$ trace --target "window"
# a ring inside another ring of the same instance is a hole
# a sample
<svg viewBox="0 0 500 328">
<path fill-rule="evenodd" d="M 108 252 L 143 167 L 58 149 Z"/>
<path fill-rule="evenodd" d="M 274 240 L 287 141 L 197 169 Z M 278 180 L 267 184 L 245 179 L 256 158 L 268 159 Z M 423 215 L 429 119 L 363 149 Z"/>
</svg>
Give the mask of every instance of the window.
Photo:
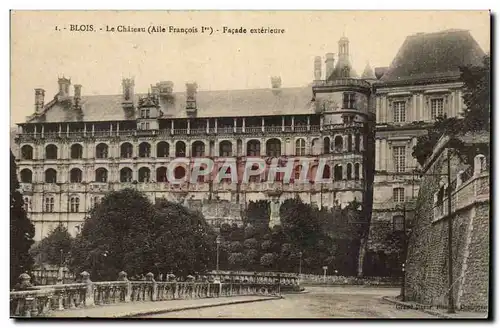
<svg viewBox="0 0 500 328">
<path fill-rule="evenodd" d="M 393 103 L 394 118 L 394 122 L 405 122 L 406 117 L 405 106 L 405 102 L 403 101 L 398 101 Z"/>
<path fill-rule="evenodd" d="M 120 148 L 120 154 L 121 158 L 131 158 L 133 154 L 133 148 L 131 144 L 129 143 L 123 143 Z"/>
<path fill-rule="evenodd" d="M 157 144 L 157 157 L 169 157 L 169 144 L 166 142 L 162 141 Z"/>
<path fill-rule="evenodd" d="M 355 180 L 359 180 L 360 176 L 360 165 L 359 163 L 355 163 L 354 168 L 354 178 Z"/>
<path fill-rule="evenodd" d="M 104 168 L 98 168 L 95 172 L 95 181 L 98 182 L 103 182 L 103 183 L 107 182 L 107 173 L 108 173 L 106 169 Z"/>
<path fill-rule="evenodd" d="M 54 212 L 54 197 L 50 196 L 49 197 L 45 197 L 44 202 L 45 200 L 45 212 Z"/>
<path fill-rule="evenodd" d="M 260 156 L 260 142 L 257 140 L 252 140 L 247 143 L 247 156 Z"/>
<path fill-rule="evenodd" d="M 294 180 L 300 180 L 300 175 L 302 170 L 302 166 L 301 165 L 297 165 L 295 168 L 294 173 Z"/>
<path fill-rule="evenodd" d="M 436 99 L 431 99 L 431 119 L 434 120 L 438 117 L 443 116 L 443 114 L 444 102 L 442 98 L 438 98 Z"/>
<path fill-rule="evenodd" d="M 352 152 L 353 150 L 353 146 L 352 148 L 353 142 L 353 138 L 352 134 L 350 134 L 348 135 L 347 150 L 348 152 Z"/>
<path fill-rule="evenodd" d="M 150 109 L 141 109 L 141 118 L 150 118 Z"/>
<path fill-rule="evenodd" d="M 98 196 L 94 196 L 90 198 L 91 202 L 90 207 L 92 208 L 98 205 L 100 201 L 100 197 Z"/>
<path fill-rule="evenodd" d="M 167 176 L 167 169 L 164 167 L 159 167 L 161 168 L 157 168 L 156 172 L 156 176 L 157 182 L 166 182 L 168 181 Z"/>
<path fill-rule="evenodd" d="M 46 159 L 52 160 L 57 159 L 57 154 L 58 150 L 56 146 L 54 145 L 48 145 L 46 148 Z"/>
<path fill-rule="evenodd" d="M 146 183 L 150 181 L 150 169 L 146 167 L 143 167 L 139 169 L 139 182 L 144 183 Z"/>
<path fill-rule="evenodd" d="M 28 169 L 22 169 L 20 173 L 21 178 L 21 182 L 24 183 L 32 183 L 32 171 Z"/>
<path fill-rule="evenodd" d="M 257 183 L 261 181 L 261 175 L 250 175 L 249 178 L 249 182 L 252 182 Z M 255 172 L 256 171 L 260 168 L 258 164 L 253 164 L 251 170 Z"/>
<path fill-rule="evenodd" d="M 343 137 L 339 135 L 337 135 L 334 140 L 334 148 L 336 152 L 342 152 L 343 148 Z"/>
<path fill-rule="evenodd" d="M 71 213 L 75 213 L 79 212 L 79 206 L 80 200 L 79 202 L 79 197 L 78 197 L 75 196 L 70 198 L 70 211 Z"/>
<path fill-rule="evenodd" d="M 331 169 L 329 165 L 325 165 L 323 169 L 322 179 L 323 178 L 324 179 L 330 179 L 331 175 Z"/>
<path fill-rule="evenodd" d="M 151 151 L 151 147 L 149 143 L 145 142 L 144 142 L 139 145 L 139 157 L 143 158 L 148 157 L 150 157 Z"/>
<path fill-rule="evenodd" d="M 266 150 L 267 156 L 273 157 L 277 157 L 281 156 L 281 141 L 277 139 L 271 139 L 266 142 Z"/>
<path fill-rule="evenodd" d="M 343 178 L 343 172 L 342 165 L 338 164 L 334 166 L 334 180 L 342 180 Z"/>
<path fill-rule="evenodd" d="M 222 141 L 220 144 L 220 156 L 227 157 L 233 156 L 232 155 L 232 143 L 228 141 Z"/>
<path fill-rule="evenodd" d="M 71 146 L 71 159 L 81 159 L 83 154 L 83 147 L 79 144 L 75 144 Z"/>
<path fill-rule="evenodd" d="M 21 153 L 22 159 L 27 160 L 32 160 L 33 158 L 33 149 L 31 146 L 27 145 L 26 145 L 21 148 Z"/>
<path fill-rule="evenodd" d="M 329 154 L 330 152 L 330 139 L 329 137 L 325 137 L 323 141 L 324 141 L 323 144 L 324 148 L 323 153 L 325 154 Z"/>
<path fill-rule="evenodd" d="M 108 147 L 106 144 L 102 143 L 101 143 L 97 145 L 96 150 L 96 158 L 107 158 L 108 156 Z"/>
<path fill-rule="evenodd" d="M 347 180 L 351 180 L 352 178 L 352 165 L 353 164 L 349 163 L 347 165 Z"/>
<path fill-rule="evenodd" d="M 343 108 L 346 109 L 355 109 L 355 94 L 353 93 L 343 93 Z"/>
<path fill-rule="evenodd" d="M 145 124 L 145 129 L 148 130 L 150 129 L 150 124 L 151 123 L 147 122 Z"/>
<path fill-rule="evenodd" d="M 403 231 L 404 229 L 404 217 L 400 215 L 393 217 L 393 231 Z"/>
<path fill-rule="evenodd" d="M 394 188 L 393 191 L 393 198 L 394 202 L 395 202 L 399 203 L 404 202 L 405 198 L 404 188 Z"/>
<path fill-rule="evenodd" d="M 77 168 L 72 168 L 70 172 L 70 182 L 73 183 L 81 183 L 82 181 L 82 172 L 81 170 Z"/>
<path fill-rule="evenodd" d="M 296 155 L 299 156 L 305 156 L 306 152 L 305 147 L 305 140 L 301 138 L 296 140 Z"/>
<path fill-rule="evenodd" d="M 55 170 L 50 168 L 45 171 L 45 182 L 48 183 L 57 183 L 57 173 Z"/>
<path fill-rule="evenodd" d="M 205 154 L 205 145 L 204 143 L 200 141 L 197 141 L 193 143 L 192 148 L 192 156 L 195 157 L 203 157 Z"/>
<path fill-rule="evenodd" d="M 394 147 L 393 148 L 394 159 L 395 171 L 398 172 L 405 172 L 406 168 L 405 166 L 406 162 L 406 147 L 404 146 L 396 146 Z"/>
<path fill-rule="evenodd" d="M 185 168 L 181 166 L 177 166 L 174 170 L 174 178 L 177 179 L 183 179 L 186 175 L 186 170 Z"/>
<path fill-rule="evenodd" d="M 185 157 L 186 153 L 185 155 L 186 146 L 184 142 L 180 141 L 176 143 L 176 157 Z"/>
<path fill-rule="evenodd" d="M 120 171 L 120 182 L 132 182 L 132 170 L 129 168 L 122 168 Z"/>
</svg>

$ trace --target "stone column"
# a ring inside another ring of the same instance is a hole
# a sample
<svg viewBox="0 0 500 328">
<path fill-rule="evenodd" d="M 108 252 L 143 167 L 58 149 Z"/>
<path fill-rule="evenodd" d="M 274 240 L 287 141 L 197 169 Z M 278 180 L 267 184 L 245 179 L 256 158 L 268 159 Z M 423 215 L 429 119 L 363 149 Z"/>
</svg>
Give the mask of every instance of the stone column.
<svg viewBox="0 0 500 328">
<path fill-rule="evenodd" d="M 310 131 L 310 118 L 311 117 L 307 116 L 307 131 Z"/>
<path fill-rule="evenodd" d="M 291 119 L 291 130 L 294 131 L 294 127 L 295 123 L 294 120 L 294 116 L 292 116 Z"/>
<path fill-rule="evenodd" d="M 218 122 L 217 118 L 215 118 L 215 128 L 214 129 L 216 134 L 217 134 Z"/>
<path fill-rule="evenodd" d="M 152 288 L 151 301 L 156 301 L 157 299 L 157 283 L 154 278 L 154 274 L 150 272 L 149 271 L 146 275 L 146 280 L 150 282 L 152 282 Z"/>
<path fill-rule="evenodd" d="M 380 96 L 376 96 L 376 123 L 379 123 L 380 121 L 381 105 L 381 100 Z"/>
<path fill-rule="evenodd" d="M 126 285 L 124 302 L 131 302 L 132 288 L 131 284 L 127 277 L 127 273 L 123 271 L 122 270 L 119 274 L 118 281 L 122 281 L 126 282 Z"/>
<path fill-rule="evenodd" d="M 262 117 L 261 120 L 262 126 L 261 124 L 262 130 L 262 132 L 265 132 L 265 126 L 264 117 Z"/>
<path fill-rule="evenodd" d="M 285 118 L 286 117 L 282 116 L 282 132 L 286 131 L 285 130 Z"/>
<path fill-rule="evenodd" d="M 173 136 L 174 132 L 174 122 L 172 119 L 171 124 L 171 129 L 170 127 L 171 132 L 170 132 Z"/>
<path fill-rule="evenodd" d="M 421 120 L 419 118 L 417 107 L 417 98 L 416 94 L 413 94 L 412 97 L 412 121 L 417 121 Z"/>
<path fill-rule="evenodd" d="M 188 119 L 187 122 L 187 133 L 189 136 L 190 132 L 190 119 Z"/>
<path fill-rule="evenodd" d="M 364 177 L 363 170 L 363 163 L 359 163 L 359 178 L 361 181 Z"/>
<path fill-rule="evenodd" d="M 380 166 L 380 170 L 387 170 L 387 141 L 386 139 L 382 139 L 380 144 L 381 150 L 381 157 Z"/>
<path fill-rule="evenodd" d="M 464 104 L 462 96 L 462 90 L 458 90 L 457 103 L 458 101 L 457 111 L 460 115 L 464 109 Z M 461 116 L 463 116 L 462 114 Z"/>
<path fill-rule="evenodd" d="M 245 130 L 245 117 L 243 117 L 242 120 L 242 131 L 244 134 Z"/>
<path fill-rule="evenodd" d="M 421 92 L 418 96 L 419 100 L 419 106 L 420 120 L 423 121 L 427 120 L 427 118 L 424 111 L 424 100 L 423 95 Z"/>
<path fill-rule="evenodd" d="M 364 147 L 364 134 L 360 134 L 359 145 L 359 147 L 360 151 L 364 151 L 365 150 Z"/>
<path fill-rule="evenodd" d="M 236 133 L 237 123 L 237 119 L 235 118 L 233 118 L 234 127 L 233 128 L 233 133 Z"/>
<path fill-rule="evenodd" d="M 206 122 L 206 132 L 208 135 L 209 131 L 209 119 L 207 119 Z"/>
<path fill-rule="evenodd" d="M 375 170 L 381 170 L 381 144 L 380 139 L 375 139 Z"/>
<path fill-rule="evenodd" d="M 348 150 L 348 135 L 346 134 L 347 135 L 343 135 L 343 152 L 347 152 Z"/>
</svg>

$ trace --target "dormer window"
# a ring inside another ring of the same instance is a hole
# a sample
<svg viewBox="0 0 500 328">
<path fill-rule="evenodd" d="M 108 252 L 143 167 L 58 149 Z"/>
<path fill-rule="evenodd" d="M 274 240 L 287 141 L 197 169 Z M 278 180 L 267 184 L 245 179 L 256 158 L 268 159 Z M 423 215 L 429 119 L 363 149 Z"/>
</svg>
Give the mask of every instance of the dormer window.
<svg viewBox="0 0 500 328">
<path fill-rule="evenodd" d="M 150 109 L 141 109 L 141 118 L 150 118 Z"/>
</svg>

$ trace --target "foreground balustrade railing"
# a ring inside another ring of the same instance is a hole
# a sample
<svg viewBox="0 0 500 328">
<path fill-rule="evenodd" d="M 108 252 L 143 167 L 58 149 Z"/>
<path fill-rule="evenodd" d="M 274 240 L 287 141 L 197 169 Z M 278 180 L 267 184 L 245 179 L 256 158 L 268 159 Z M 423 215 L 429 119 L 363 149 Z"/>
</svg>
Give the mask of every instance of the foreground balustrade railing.
<svg viewBox="0 0 500 328">
<path fill-rule="evenodd" d="M 128 281 L 126 272 L 120 272 L 118 281 L 92 282 L 88 273 L 84 271 L 81 275 L 82 283 L 39 286 L 33 287 L 30 283 L 30 277 L 26 273 L 20 276 L 20 290 L 10 292 L 10 317 L 41 317 L 46 316 L 55 311 L 119 303 L 157 301 L 222 297 L 245 295 L 259 295 L 280 296 L 280 280 L 273 276 L 265 280 L 253 281 L 236 279 L 212 280 L 213 276 L 204 277 L 201 281 L 192 279 L 186 282 L 172 281 L 176 278 L 170 274 L 166 281 L 155 281 L 153 273 L 147 273 L 145 281 Z"/>
</svg>

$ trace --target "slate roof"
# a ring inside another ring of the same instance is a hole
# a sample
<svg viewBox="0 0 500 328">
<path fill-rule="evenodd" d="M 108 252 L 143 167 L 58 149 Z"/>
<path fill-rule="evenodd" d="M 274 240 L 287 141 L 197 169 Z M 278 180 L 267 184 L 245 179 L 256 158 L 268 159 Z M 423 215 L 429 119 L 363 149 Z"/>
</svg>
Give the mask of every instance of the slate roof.
<svg viewBox="0 0 500 328">
<path fill-rule="evenodd" d="M 297 88 L 263 89 L 233 90 L 215 91 L 198 91 L 196 95 L 197 111 L 196 117 L 228 117 L 251 116 L 266 116 L 290 114 L 314 114 L 314 108 L 312 102 L 312 89 L 308 87 L 295 87 Z M 72 107 L 71 99 L 64 101 L 58 101 L 46 107 L 43 116 L 32 121 L 54 122 L 101 121 L 116 121 L 133 119 L 133 114 L 123 109 L 121 95 L 94 95 L 92 96 L 82 96 L 81 105 L 81 110 L 77 110 Z M 161 97 L 159 103 L 164 118 L 187 118 L 186 103 L 186 92 L 174 92 L 172 100 Z M 140 97 L 145 96 L 144 94 L 136 94 L 134 98 L 136 107 Z"/>
<path fill-rule="evenodd" d="M 453 77 L 458 77 L 460 73 L 459 67 L 469 65 L 482 65 L 482 59 L 485 54 L 468 30 L 447 30 L 434 33 L 420 33 L 407 37 L 386 73 L 382 76 L 381 81 L 385 82 L 406 81 L 413 81 L 423 79 Z"/>
</svg>

